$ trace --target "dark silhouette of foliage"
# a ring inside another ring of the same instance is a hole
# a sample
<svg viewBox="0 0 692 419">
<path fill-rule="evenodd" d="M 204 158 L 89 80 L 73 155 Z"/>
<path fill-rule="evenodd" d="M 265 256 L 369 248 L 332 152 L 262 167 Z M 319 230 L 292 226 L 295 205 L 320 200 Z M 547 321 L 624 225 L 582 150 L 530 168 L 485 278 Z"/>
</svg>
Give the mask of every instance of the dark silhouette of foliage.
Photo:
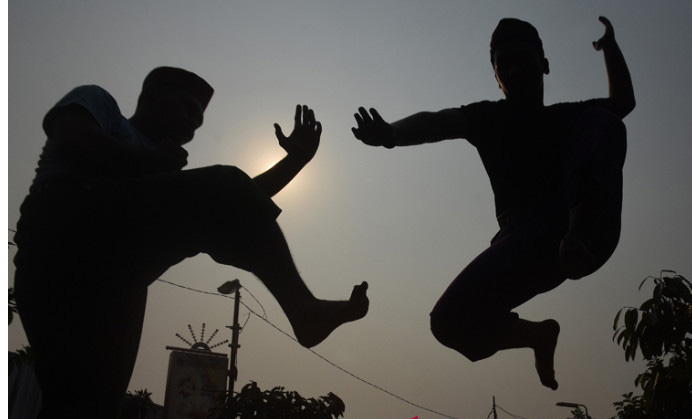
<svg viewBox="0 0 692 419">
<path fill-rule="evenodd" d="M 587 417 L 584 411 L 583 412 L 580 408 L 576 408 L 571 411 L 572 416 L 566 419 L 588 419 L 591 417 Z"/>
<path fill-rule="evenodd" d="M 287 391 L 282 387 L 276 387 L 271 390 L 261 390 L 255 382 L 250 382 L 243 387 L 240 392 L 235 394 L 232 398 L 226 397 L 226 402 L 224 407 L 211 412 L 209 419 L 248 419 L 252 418 L 293 419 L 335 419 L 344 415 L 345 406 L 342 400 L 331 392 L 326 396 L 322 396 L 317 399 L 313 398 L 306 399 L 294 391 Z"/>
<path fill-rule="evenodd" d="M 613 340 L 623 347 L 626 361 L 634 360 L 638 349 L 647 363 L 647 369 L 635 379 L 635 385 L 643 389 L 643 394 L 635 396 L 630 393 L 623 395 L 624 400 L 614 403 L 619 419 L 658 418 L 662 419 L 671 418 L 692 417 L 692 284 L 682 276 L 670 271 L 663 271 L 658 278 L 648 277 L 640 285 L 640 289 L 647 280 L 653 280 L 654 284 L 653 296 L 638 308 L 624 306 L 616 315 L 613 327 L 615 331 Z"/>
<path fill-rule="evenodd" d="M 117 419 L 143 419 L 147 417 L 150 412 L 153 412 L 156 406 L 151 398 L 152 393 L 146 389 L 136 390 L 134 394 L 132 392 L 128 391 L 123 403 L 122 409 Z"/>
<path fill-rule="evenodd" d="M 34 352 L 30 346 L 25 345 L 20 349 L 18 349 L 14 352 L 9 352 L 8 363 L 8 372 L 10 376 L 15 368 L 19 368 L 23 365 L 34 365 Z"/>
<path fill-rule="evenodd" d="M 8 290 L 8 310 L 9 308 L 8 317 L 8 325 L 11 324 L 14 318 L 14 313 L 18 313 L 16 303 L 14 292 L 14 290 L 11 286 Z"/>
</svg>

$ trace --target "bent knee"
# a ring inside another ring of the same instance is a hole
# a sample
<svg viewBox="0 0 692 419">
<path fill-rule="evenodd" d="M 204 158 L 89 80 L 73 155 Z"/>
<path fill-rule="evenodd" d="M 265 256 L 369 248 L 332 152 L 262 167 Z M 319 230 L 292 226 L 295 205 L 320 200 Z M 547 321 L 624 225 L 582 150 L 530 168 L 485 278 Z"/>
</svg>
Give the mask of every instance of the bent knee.
<svg viewBox="0 0 692 419">
<path fill-rule="evenodd" d="M 438 312 L 434 311 L 430 315 L 430 328 L 433 335 L 440 343 L 445 344 L 446 341 L 449 340 L 449 329 L 448 324 L 442 317 Z"/>
<path fill-rule="evenodd" d="M 467 332 L 468 326 L 459 322 L 454 322 L 447 316 L 439 312 L 433 311 L 430 316 L 430 325 L 433 336 L 443 345 L 457 351 L 473 362 L 489 357 L 486 351 L 477 345 L 480 343 L 478 339 L 474 339 L 471 333 Z"/>
</svg>

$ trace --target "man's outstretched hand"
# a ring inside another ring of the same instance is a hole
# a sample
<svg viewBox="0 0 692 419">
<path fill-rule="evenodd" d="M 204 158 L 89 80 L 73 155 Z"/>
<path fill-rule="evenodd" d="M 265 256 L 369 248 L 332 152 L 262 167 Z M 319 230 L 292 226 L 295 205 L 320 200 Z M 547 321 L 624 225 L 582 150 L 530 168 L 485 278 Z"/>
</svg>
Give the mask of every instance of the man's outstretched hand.
<svg viewBox="0 0 692 419">
<path fill-rule="evenodd" d="M 603 48 L 613 44 L 615 40 L 613 27 L 610 21 L 604 16 L 600 16 L 598 20 L 605 25 L 605 34 L 598 40 L 593 42 L 593 46 L 597 51 L 601 51 Z"/>
<path fill-rule="evenodd" d="M 283 133 L 279 124 L 274 123 L 275 133 L 281 147 L 286 151 L 289 156 L 296 158 L 305 163 L 309 162 L 314 157 L 319 145 L 322 128 L 320 122 L 315 120 L 314 111 L 305 105 L 297 105 L 294 119 L 295 123 L 292 133 L 287 138 Z"/>
<path fill-rule="evenodd" d="M 354 114 L 357 123 L 357 127 L 352 128 L 353 135 L 365 144 L 373 146 L 383 146 L 387 148 L 393 148 L 395 144 L 393 129 L 390 124 L 384 121 L 375 108 L 370 108 L 370 113 L 364 108 L 360 106 L 358 113 Z"/>
</svg>

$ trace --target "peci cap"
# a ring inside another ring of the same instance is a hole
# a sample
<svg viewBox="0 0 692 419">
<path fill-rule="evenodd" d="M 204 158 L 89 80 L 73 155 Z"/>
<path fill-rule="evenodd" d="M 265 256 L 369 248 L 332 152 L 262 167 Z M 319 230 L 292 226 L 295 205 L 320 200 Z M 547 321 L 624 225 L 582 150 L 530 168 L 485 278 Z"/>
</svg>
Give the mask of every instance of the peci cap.
<svg viewBox="0 0 692 419">
<path fill-rule="evenodd" d="M 197 98 L 205 110 L 214 92 L 213 88 L 203 79 L 194 73 L 180 68 L 163 66 L 155 68 L 148 74 L 144 80 L 142 88 L 142 93 L 154 90 L 158 87 L 165 86 L 171 86 L 185 91 L 191 94 Z"/>
<path fill-rule="evenodd" d="M 502 18 L 498 24 L 491 37 L 490 50 L 490 58 L 492 63 L 494 63 L 494 52 L 501 46 L 517 42 L 521 42 L 530 46 L 540 53 L 542 57 L 544 54 L 542 42 L 535 27 L 529 23 L 515 18 Z"/>
</svg>

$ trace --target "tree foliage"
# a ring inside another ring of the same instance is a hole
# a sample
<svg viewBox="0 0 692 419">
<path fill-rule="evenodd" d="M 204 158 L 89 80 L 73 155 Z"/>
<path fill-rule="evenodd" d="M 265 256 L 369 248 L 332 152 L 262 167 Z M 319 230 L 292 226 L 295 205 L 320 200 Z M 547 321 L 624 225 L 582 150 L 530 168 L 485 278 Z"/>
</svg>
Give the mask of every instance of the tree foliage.
<svg viewBox="0 0 692 419">
<path fill-rule="evenodd" d="M 8 325 L 12 323 L 14 318 L 14 313 L 18 313 L 17 308 L 14 290 L 11 286 L 9 289 L 8 287 Z"/>
<path fill-rule="evenodd" d="M 566 419 L 589 419 L 589 417 L 587 417 L 584 411 L 583 412 L 580 408 L 576 408 L 571 411 L 572 416 Z"/>
<path fill-rule="evenodd" d="M 287 391 L 282 387 L 276 387 L 271 390 L 260 390 L 256 382 L 250 382 L 232 397 L 227 397 L 224 408 L 211 412 L 209 419 L 248 419 L 252 418 L 293 419 L 335 419 L 344 415 L 345 406 L 342 400 L 331 392 L 326 396 L 322 396 L 317 399 L 312 398 L 306 399 L 294 391 Z"/>
<path fill-rule="evenodd" d="M 15 368 L 20 368 L 24 365 L 34 365 L 34 361 L 35 357 L 33 349 L 29 345 L 24 345 L 22 348 L 18 349 L 14 352 L 8 352 L 8 374 L 11 375 Z"/>
<path fill-rule="evenodd" d="M 151 396 L 153 394 L 146 389 L 137 390 L 133 393 L 128 391 L 124 398 L 121 410 L 117 419 L 143 419 L 147 417 L 152 417 L 157 405 L 152 401 Z"/>
<path fill-rule="evenodd" d="M 624 307 L 618 311 L 613 326 L 615 333 L 612 339 L 624 349 L 626 361 L 634 360 L 638 349 L 647 363 L 647 369 L 636 377 L 634 384 L 643 390 L 643 394 L 636 396 L 631 393 L 623 395 L 624 400 L 614 403 L 619 419 L 670 418 L 692 417 L 692 285 L 682 276 L 670 271 L 663 271 L 660 276 L 646 278 L 640 285 L 639 290 L 649 279 L 654 282 L 653 296 L 638 307 Z"/>
</svg>

